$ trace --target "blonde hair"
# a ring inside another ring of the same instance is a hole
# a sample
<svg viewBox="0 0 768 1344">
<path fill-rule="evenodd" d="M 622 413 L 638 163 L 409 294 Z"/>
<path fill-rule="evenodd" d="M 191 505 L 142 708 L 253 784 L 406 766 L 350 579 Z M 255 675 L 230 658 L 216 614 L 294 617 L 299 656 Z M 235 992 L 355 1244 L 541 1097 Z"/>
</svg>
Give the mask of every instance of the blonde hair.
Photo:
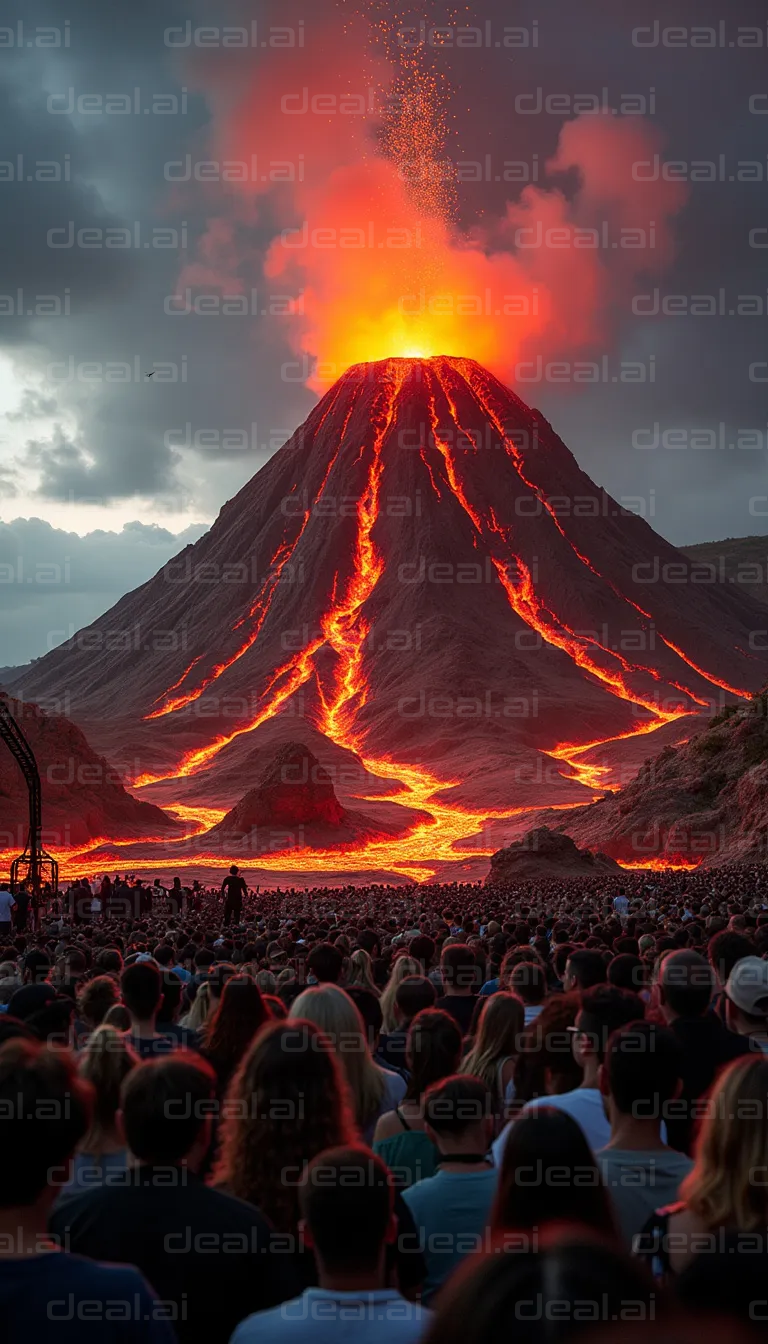
<svg viewBox="0 0 768 1344">
<path fill-rule="evenodd" d="M 96 1154 L 104 1141 L 114 1135 L 116 1114 L 120 1106 L 120 1091 L 125 1078 L 140 1061 L 124 1035 L 113 1026 L 102 1024 L 91 1034 L 79 1056 L 77 1066 L 80 1077 L 92 1084 L 95 1094 L 93 1115 L 89 1130 L 79 1146 L 82 1152 Z"/>
<path fill-rule="evenodd" d="M 680 1185 L 680 1197 L 708 1231 L 721 1227 L 748 1232 L 765 1229 L 768 1218 L 768 1194 L 765 1182 L 755 1179 L 755 1173 L 768 1169 L 768 1122 L 766 1116 L 768 1101 L 768 1059 L 762 1056 L 739 1058 L 723 1071 L 708 1096 L 706 1115 L 697 1141 L 694 1167 Z"/>
<path fill-rule="evenodd" d="M 414 958 L 409 955 L 403 955 L 394 960 L 388 982 L 381 995 L 380 1004 L 382 1012 L 382 1029 L 384 1033 L 391 1033 L 397 1029 L 398 1021 L 395 1011 L 395 1003 L 397 991 L 402 980 L 410 976 L 422 976 L 422 969 L 420 963 Z"/>
<path fill-rule="evenodd" d="M 360 986 L 379 998 L 380 992 L 374 981 L 371 958 L 368 952 L 362 949 L 357 949 L 350 957 L 348 973 L 346 983 L 350 985 Z"/>
<path fill-rule="evenodd" d="M 189 1010 L 181 1020 L 181 1026 L 193 1030 L 200 1030 L 205 1024 L 212 1010 L 210 983 L 205 980 L 199 987 Z"/>
<path fill-rule="evenodd" d="M 503 1097 L 499 1097 L 499 1064 L 504 1060 L 516 1056 L 519 1052 L 519 1042 L 525 1026 L 525 1010 L 522 1000 L 514 993 L 501 991 L 489 996 L 481 1014 L 474 1044 L 462 1064 L 462 1072 L 479 1078 L 488 1088 L 494 1097 L 503 1102 Z"/>
<path fill-rule="evenodd" d="M 335 985 L 328 984 L 305 989 L 292 1004 L 289 1021 L 303 1019 L 312 1022 L 327 1036 L 347 1080 L 358 1126 L 364 1130 L 378 1114 L 385 1092 L 385 1072 L 374 1063 L 367 1044 L 365 1026 L 359 1010 L 343 989 Z"/>
</svg>

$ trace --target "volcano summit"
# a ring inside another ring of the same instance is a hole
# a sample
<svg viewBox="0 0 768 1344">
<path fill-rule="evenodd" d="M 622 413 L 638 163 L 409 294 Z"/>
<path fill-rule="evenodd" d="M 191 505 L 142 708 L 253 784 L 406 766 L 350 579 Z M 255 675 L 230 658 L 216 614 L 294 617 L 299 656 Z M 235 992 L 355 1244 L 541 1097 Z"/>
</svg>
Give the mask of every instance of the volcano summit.
<svg viewBox="0 0 768 1344">
<path fill-rule="evenodd" d="M 223 509 L 210 531 L 93 625 L 41 660 L 12 686 L 14 694 L 48 702 L 68 692 L 68 712 L 108 758 L 134 762 L 133 789 L 159 806 L 229 810 L 255 783 L 284 744 L 302 742 L 326 771 L 342 803 L 388 820 L 381 836 L 346 852 L 344 868 L 424 875 L 496 849 L 514 813 L 582 804 L 630 778 L 646 755 L 689 736 L 691 719 L 748 695 L 765 680 L 765 668 L 748 650 L 760 609 L 737 589 L 690 583 L 691 562 L 589 480 L 547 421 L 472 359 L 393 359 L 351 367 L 315 407 L 305 423 Z M 326 872 L 340 867 L 338 853 L 305 850 L 270 860 L 275 868 Z"/>
</svg>

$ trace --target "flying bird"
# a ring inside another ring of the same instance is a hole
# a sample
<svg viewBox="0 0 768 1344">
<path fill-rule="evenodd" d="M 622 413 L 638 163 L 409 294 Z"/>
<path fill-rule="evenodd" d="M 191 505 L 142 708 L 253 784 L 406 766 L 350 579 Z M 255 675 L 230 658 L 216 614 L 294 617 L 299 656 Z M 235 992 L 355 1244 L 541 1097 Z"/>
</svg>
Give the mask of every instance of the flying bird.
<svg viewBox="0 0 768 1344">
<path fill-rule="evenodd" d="M 146 375 L 146 376 L 148 379 L 155 375 L 154 374 L 155 370 L 153 370 L 153 371 Z"/>
</svg>

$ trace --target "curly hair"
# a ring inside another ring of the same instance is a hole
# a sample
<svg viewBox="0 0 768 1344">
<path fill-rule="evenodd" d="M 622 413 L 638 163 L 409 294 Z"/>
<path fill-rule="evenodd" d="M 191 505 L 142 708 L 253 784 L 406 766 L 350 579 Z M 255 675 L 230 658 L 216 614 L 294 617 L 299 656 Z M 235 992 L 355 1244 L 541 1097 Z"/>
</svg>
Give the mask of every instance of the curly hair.
<svg viewBox="0 0 768 1344">
<path fill-rule="evenodd" d="M 202 1052 L 215 1069 L 221 1086 L 226 1084 L 261 1027 L 271 1018 L 269 1006 L 265 1003 L 260 990 L 249 976 L 241 975 L 227 979 L 218 1006 L 203 1027 Z"/>
<path fill-rule="evenodd" d="M 330 1044 L 315 1024 L 299 1019 L 289 1022 L 272 1022 L 264 1026 L 243 1058 L 223 1103 L 220 1151 L 214 1173 L 214 1182 L 259 1208 L 279 1232 L 295 1234 L 300 1216 L 298 1197 L 307 1164 L 324 1149 L 352 1143 L 357 1139 L 347 1086 Z"/>
</svg>

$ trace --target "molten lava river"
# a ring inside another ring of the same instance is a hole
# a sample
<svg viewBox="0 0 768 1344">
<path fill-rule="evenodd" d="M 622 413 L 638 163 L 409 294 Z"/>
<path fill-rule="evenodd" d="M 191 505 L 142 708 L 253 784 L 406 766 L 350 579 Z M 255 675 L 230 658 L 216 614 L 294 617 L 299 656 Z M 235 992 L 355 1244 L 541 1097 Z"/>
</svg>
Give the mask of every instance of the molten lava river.
<svg viewBox="0 0 768 1344">
<path fill-rule="evenodd" d="M 234 857 L 247 869 L 284 874 L 397 874 L 411 881 L 457 877 L 474 861 L 494 851 L 481 834 L 489 821 L 529 814 L 534 825 L 535 806 L 493 810 L 450 802 L 450 795 L 463 781 L 376 751 L 360 715 L 375 696 L 366 662 L 371 603 L 387 570 L 387 558 L 377 535 L 386 443 L 396 421 L 406 381 L 418 362 L 430 433 L 420 456 L 437 498 L 450 503 L 473 548 L 491 559 L 506 603 L 516 619 L 571 662 L 578 677 L 599 684 L 600 693 L 643 710 L 646 718 L 604 738 L 552 742 L 540 750 L 569 769 L 566 776 L 591 791 L 577 802 L 554 804 L 565 809 L 602 796 L 610 785 L 611 768 L 585 758 L 605 744 L 654 732 L 707 706 L 706 685 L 743 698 L 750 692 L 708 672 L 655 624 L 656 637 L 673 676 L 646 661 L 632 662 L 615 648 L 578 632 L 539 595 L 529 567 L 516 549 L 514 523 L 503 520 L 472 486 L 465 459 L 455 445 L 472 432 L 463 420 L 469 403 L 501 443 L 505 471 L 514 472 L 519 485 L 541 502 L 543 520 L 558 547 L 567 547 L 568 562 L 644 621 L 652 615 L 618 588 L 569 536 L 566 527 L 531 474 L 533 470 L 506 425 L 496 380 L 474 361 L 440 356 L 423 360 L 387 360 L 388 377 L 376 384 L 367 431 L 356 460 L 365 462 L 366 480 L 357 502 L 352 563 L 337 571 L 319 622 L 313 612 L 310 627 L 315 632 L 302 649 L 280 662 L 263 681 L 256 712 L 249 720 L 181 755 L 175 766 L 136 777 L 131 788 L 141 797 L 150 797 L 189 827 L 183 840 L 158 842 L 154 855 L 147 848 L 153 840 L 95 843 L 84 850 L 58 855 L 69 874 L 128 864 L 132 869 L 220 867 Z M 312 687 L 312 728 L 359 758 L 369 775 L 393 782 L 392 790 L 366 798 L 370 802 L 393 802 L 426 814 L 401 835 L 336 849 L 304 849 L 253 856 L 205 851 L 205 834 L 223 818 L 224 809 L 173 801 L 175 784 L 184 780 L 183 798 L 194 799 L 186 781 L 204 774 L 225 748 L 281 713 L 289 700 L 303 687 Z M 312 510 L 309 506 L 272 556 L 266 579 L 233 630 L 239 642 L 203 673 L 199 653 L 143 718 L 157 723 L 185 709 L 259 647 L 282 576 L 307 530 Z M 319 406 L 313 428 L 316 439 L 343 397 L 346 408 L 342 429 L 312 503 L 322 498 L 363 393 L 359 366 L 343 376 Z M 648 688 L 654 683 L 675 687 L 681 696 L 678 706 L 664 709 Z M 626 868 L 673 865 L 651 860 L 625 863 Z M 162 784 L 148 796 L 143 790 Z"/>
</svg>

